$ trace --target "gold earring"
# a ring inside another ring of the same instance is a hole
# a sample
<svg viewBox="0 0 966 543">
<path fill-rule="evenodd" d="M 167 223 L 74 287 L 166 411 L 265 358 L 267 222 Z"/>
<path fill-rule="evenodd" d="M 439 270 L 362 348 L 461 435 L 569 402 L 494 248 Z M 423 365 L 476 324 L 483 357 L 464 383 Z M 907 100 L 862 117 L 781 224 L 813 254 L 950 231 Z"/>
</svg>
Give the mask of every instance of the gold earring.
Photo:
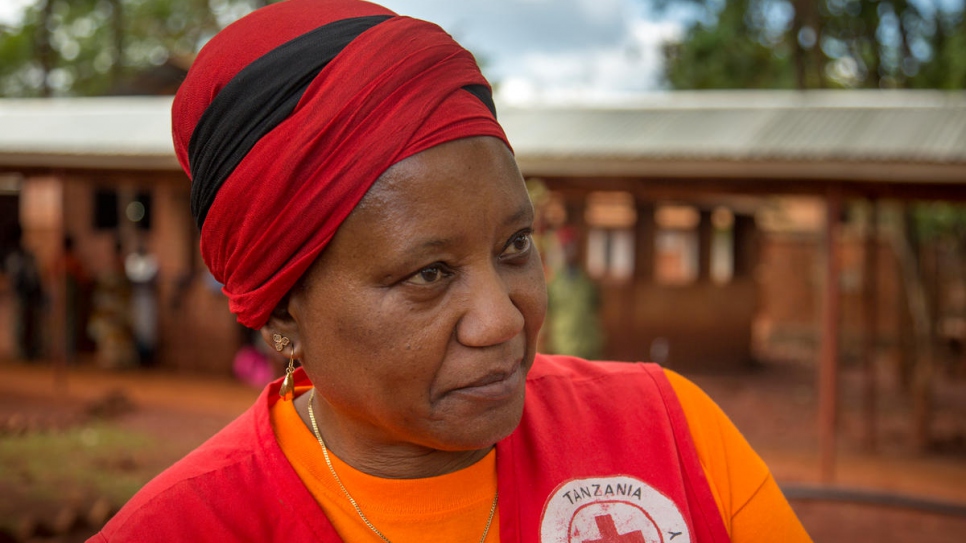
<svg viewBox="0 0 966 543">
<path fill-rule="evenodd" d="M 281 352 L 285 346 L 289 345 L 290 339 L 276 332 L 273 336 L 274 347 L 277 352 Z"/>
<path fill-rule="evenodd" d="M 288 365 L 286 369 L 286 374 L 279 390 L 279 396 L 285 401 L 292 401 L 294 394 L 294 378 L 293 374 L 295 370 L 294 363 L 294 345 L 293 345 Z M 287 341 L 288 341 L 288 338 L 283 338 Z"/>
</svg>

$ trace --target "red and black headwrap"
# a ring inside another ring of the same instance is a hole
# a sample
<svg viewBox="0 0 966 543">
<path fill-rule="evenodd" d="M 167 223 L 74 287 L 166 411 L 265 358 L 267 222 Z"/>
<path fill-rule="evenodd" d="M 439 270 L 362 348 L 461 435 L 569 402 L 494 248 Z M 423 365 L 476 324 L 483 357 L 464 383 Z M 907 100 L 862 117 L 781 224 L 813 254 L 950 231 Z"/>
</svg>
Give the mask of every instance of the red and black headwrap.
<svg viewBox="0 0 966 543">
<path fill-rule="evenodd" d="M 377 5 L 357 0 L 288 0 L 258 10 L 225 28 L 202 49 L 175 98 L 172 112 L 174 144 L 179 161 L 192 180 L 191 207 L 201 232 L 201 255 L 229 298 L 230 307 L 241 323 L 254 329 L 263 326 L 277 304 L 312 264 L 375 180 L 394 163 L 438 144 L 465 137 L 487 135 L 507 140 L 496 119 L 489 87 L 471 55 L 435 24 L 397 15 Z"/>
</svg>

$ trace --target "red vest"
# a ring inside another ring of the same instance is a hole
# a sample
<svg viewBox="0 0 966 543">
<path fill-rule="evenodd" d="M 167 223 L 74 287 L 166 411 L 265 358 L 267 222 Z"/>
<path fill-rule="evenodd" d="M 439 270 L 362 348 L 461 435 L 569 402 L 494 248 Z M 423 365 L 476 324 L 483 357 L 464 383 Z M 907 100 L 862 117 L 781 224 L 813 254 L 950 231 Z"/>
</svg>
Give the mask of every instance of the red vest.
<svg viewBox="0 0 966 543">
<path fill-rule="evenodd" d="M 501 543 L 582 543 L 729 542 L 728 538 L 695 451 L 681 407 L 662 370 L 656 365 L 589 362 L 574 358 L 539 355 L 527 379 L 527 396 L 522 423 L 511 436 L 497 444 L 497 460 Z M 193 541 L 308 541 L 339 542 L 338 536 L 279 448 L 270 423 L 269 408 L 278 397 L 279 380 L 268 386 L 253 407 L 218 434 L 146 485 L 91 541 Z M 297 383 L 308 384 L 303 372 L 298 371 Z"/>
<path fill-rule="evenodd" d="M 522 422 L 515 432 L 496 446 L 500 496 L 501 543 L 544 543 L 725 542 L 729 540 L 693 444 L 684 414 L 674 392 L 661 367 L 653 364 L 606 363 L 540 355 L 528 377 L 526 405 Z"/>
</svg>

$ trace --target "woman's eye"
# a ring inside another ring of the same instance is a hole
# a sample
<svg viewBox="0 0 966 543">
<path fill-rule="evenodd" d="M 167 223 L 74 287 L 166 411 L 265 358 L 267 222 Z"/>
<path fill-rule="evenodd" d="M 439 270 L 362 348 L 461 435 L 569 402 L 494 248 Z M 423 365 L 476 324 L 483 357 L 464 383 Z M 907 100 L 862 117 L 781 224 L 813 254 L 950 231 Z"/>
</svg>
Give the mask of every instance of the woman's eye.
<svg viewBox="0 0 966 543">
<path fill-rule="evenodd" d="M 507 246 L 502 256 L 514 256 L 524 254 L 530 250 L 532 243 L 532 234 L 528 232 L 518 234 L 512 238 L 510 242 Z"/>
<path fill-rule="evenodd" d="M 437 264 L 422 269 L 408 279 L 408 282 L 417 285 L 427 285 L 435 283 L 446 275 L 442 265 Z"/>
</svg>

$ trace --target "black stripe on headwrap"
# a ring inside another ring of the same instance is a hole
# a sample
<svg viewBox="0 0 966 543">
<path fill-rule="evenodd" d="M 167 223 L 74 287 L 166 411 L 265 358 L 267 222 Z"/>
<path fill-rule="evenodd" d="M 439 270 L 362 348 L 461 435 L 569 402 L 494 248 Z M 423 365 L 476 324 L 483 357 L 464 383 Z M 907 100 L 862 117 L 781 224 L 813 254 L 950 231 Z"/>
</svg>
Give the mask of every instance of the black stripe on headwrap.
<svg viewBox="0 0 966 543">
<path fill-rule="evenodd" d="M 190 204 L 192 213 L 200 230 L 220 187 L 255 144 L 290 115 L 310 84 L 324 67 L 353 40 L 366 30 L 392 17 L 388 14 L 340 20 L 320 27 L 287 42 L 260 57 L 236 74 L 209 104 L 190 137 L 188 153 L 192 178 Z"/>
<path fill-rule="evenodd" d="M 489 110 L 495 119 L 497 118 L 496 109 L 492 97 L 490 89 L 486 85 L 480 84 L 472 84 L 462 87 L 462 88 L 477 97 Z"/>
</svg>

